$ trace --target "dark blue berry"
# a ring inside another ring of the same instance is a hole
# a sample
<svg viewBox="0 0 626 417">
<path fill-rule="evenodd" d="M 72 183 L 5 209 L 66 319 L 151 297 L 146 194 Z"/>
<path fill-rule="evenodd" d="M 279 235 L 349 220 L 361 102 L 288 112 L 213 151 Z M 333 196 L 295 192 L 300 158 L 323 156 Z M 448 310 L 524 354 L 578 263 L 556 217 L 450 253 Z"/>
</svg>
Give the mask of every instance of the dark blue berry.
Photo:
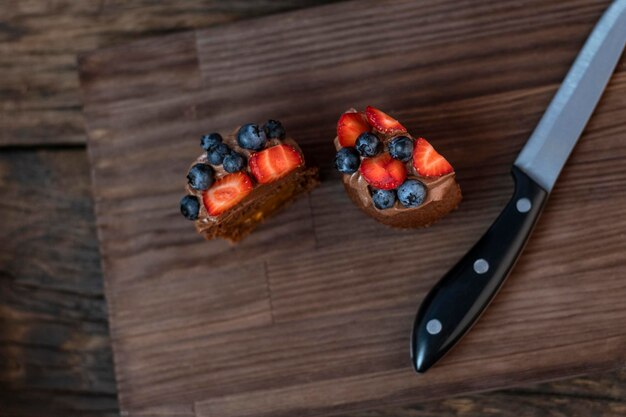
<svg viewBox="0 0 626 417">
<path fill-rule="evenodd" d="M 226 144 L 222 143 L 218 143 L 212 147 L 207 151 L 207 158 L 210 163 L 214 165 L 218 165 L 222 164 L 225 157 L 227 155 L 231 152 L 230 148 Z"/>
<path fill-rule="evenodd" d="M 382 143 L 374 133 L 365 132 L 358 136 L 355 145 L 357 150 L 361 156 L 367 157 L 371 157 L 377 155 L 381 151 L 383 146 Z"/>
<path fill-rule="evenodd" d="M 335 162 L 335 166 L 338 171 L 345 174 L 351 174 L 357 171 L 360 165 L 360 158 L 358 153 L 355 148 L 350 147 L 346 147 L 341 149 L 336 153 Z"/>
<path fill-rule="evenodd" d="M 426 187 L 420 181 L 409 179 L 404 182 L 403 184 L 398 187 L 397 192 L 398 199 L 403 206 L 408 208 L 412 208 L 421 205 L 426 197 Z"/>
<path fill-rule="evenodd" d="M 284 139 L 286 134 L 285 130 L 280 121 L 269 119 L 263 126 L 263 130 L 268 138 L 273 138 Z"/>
<path fill-rule="evenodd" d="M 189 186 L 195 190 L 203 191 L 206 190 L 213 184 L 214 180 L 214 173 L 212 167 L 205 164 L 199 163 L 192 166 L 187 175 L 188 182 Z"/>
<path fill-rule="evenodd" d="M 267 141 L 267 136 L 263 129 L 260 129 L 258 125 L 254 124 L 244 124 L 239 130 L 237 136 L 237 141 L 240 147 L 246 149 L 253 150 L 257 151 L 263 149 Z"/>
<path fill-rule="evenodd" d="M 388 144 L 389 152 L 392 158 L 405 162 L 409 161 L 412 157 L 413 149 L 413 141 L 408 137 L 404 136 L 400 136 L 392 139 Z"/>
<path fill-rule="evenodd" d="M 223 167 L 226 172 L 232 173 L 240 171 L 244 168 L 246 162 L 244 157 L 238 153 L 233 151 L 224 157 L 223 163 Z"/>
<path fill-rule="evenodd" d="M 187 195 L 181 199 L 180 204 L 180 212 L 186 219 L 191 220 L 196 220 L 198 217 L 199 209 L 200 207 L 198 199 L 192 195 Z"/>
<path fill-rule="evenodd" d="M 203 135 L 201 138 L 201 147 L 205 150 L 207 151 L 212 147 L 218 144 L 218 143 L 222 143 L 223 139 L 221 135 L 218 133 L 209 133 L 211 134 Z"/>
<path fill-rule="evenodd" d="M 391 208 L 394 204 L 396 200 L 396 194 L 394 190 L 371 189 L 371 193 L 373 202 L 375 207 L 381 210 Z"/>
</svg>

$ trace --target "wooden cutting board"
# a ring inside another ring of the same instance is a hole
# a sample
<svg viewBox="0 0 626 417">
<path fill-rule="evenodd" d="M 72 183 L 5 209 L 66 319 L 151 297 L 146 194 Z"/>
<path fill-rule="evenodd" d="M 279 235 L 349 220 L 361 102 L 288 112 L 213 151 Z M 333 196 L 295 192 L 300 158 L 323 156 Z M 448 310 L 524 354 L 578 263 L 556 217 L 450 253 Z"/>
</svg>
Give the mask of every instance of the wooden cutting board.
<svg viewBox="0 0 626 417">
<path fill-rule="evenodd" d="M 138 42 L 92 53 L 80 59 L 97 216 L 121 409 L 128 416 L 281 417 L 326 415 L 574 375 L 624 365 L 626 344 L 626 66 L 623 58 L 605 95 L 555 189 L 525 253 L 501 293 L 471 334 L 436 367 L 419 377 L 411 369 L 408 346 L 414 312 L 427 291 L 480 236 L 509 198 L 513 186 L 508 171 L 608 0 L 526 0 L 517 2 L 437 0 L 433 1 L 355 1 Z M 237 247 L 221 241 L 204 242 L 178 212 L 188 166 L 199 153 L 199 135 L 212 131 L 229 132 L 236 124 L 278 118 L 302 145 L 309 163 L 321 166 L 322 186 L 267 223 Z M 458 211 L 426 230 L 396 231 L 378 224 L 351 205 L 332 166 L 335 122 L 342 110 L 369 104 L 388 110 L 415 134 L 427 137 L 454 164 L 465 198 Z"/>
</svg>

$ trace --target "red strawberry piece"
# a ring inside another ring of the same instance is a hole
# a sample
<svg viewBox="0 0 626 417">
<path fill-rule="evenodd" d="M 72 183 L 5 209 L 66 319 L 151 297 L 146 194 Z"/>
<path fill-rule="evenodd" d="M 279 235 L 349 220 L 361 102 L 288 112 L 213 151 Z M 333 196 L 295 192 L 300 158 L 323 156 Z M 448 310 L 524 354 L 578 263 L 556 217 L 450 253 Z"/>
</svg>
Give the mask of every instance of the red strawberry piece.
<svg viewBox="0 0 626 417">
<path fill-rule="evenodd" d="M 266 149 L 252 155 L 249 161 L 249 167 L 252 174 L 260 184 L 265 184 L 270 183 L 288 174 L 299 166 L 303 164 L 303 159 L 300 153 L 293 148 L 292 146 L 281 144 Z"/>
<path fill-rule="evenodd" d="M 404 133 L 408 130 L 398 122 L 398 121 L 382 111 L 371 106 L 368 106 L 365 111 L 367 119 L 370 125 L 380 132 L 387 134 L 391 134 Z"/>
<path fill-rule="evenodd" d="M 454 170 L 450 163 L 432 147 L 432 145 L 423 138 L 420 138 L 415 141 L 413 153 L 413 166 L 419 175 L 425 177 L 438 177 L 455 171 Z"/>
<path fill-rule="evenodd" d="M 360 166 L 360 173 L 367 182 L 375 188 L 387 190 L 394 189 L 401 185 L 405 180 L 407 176 L 407 171 L 404 163 L 391 157 L 387 152 L 375 157 L 363 159 Z"/>
<path fill-rule="evenodd" d="M 354 147 L 356 140 L 361 133 L 368 132 L 371 130 L 371 126 L 368 124 L 364 114 L 360 112 L 355 112 L 351 113 L 344 113 L 340 118 L 337 125 L 337 134 L 339 142 L 342 147 Z"/>
<path fill-rule="evenodd" d="M 210 216 L 217 216 L 221 214 L 236 205 L 252 191 L 253 187 L 252 181 L 248 175 L 242 172 L 237 172 L 223 177 L 216 181 L 208 190 L 203 193 L 203 202 Z"/>
</svg>

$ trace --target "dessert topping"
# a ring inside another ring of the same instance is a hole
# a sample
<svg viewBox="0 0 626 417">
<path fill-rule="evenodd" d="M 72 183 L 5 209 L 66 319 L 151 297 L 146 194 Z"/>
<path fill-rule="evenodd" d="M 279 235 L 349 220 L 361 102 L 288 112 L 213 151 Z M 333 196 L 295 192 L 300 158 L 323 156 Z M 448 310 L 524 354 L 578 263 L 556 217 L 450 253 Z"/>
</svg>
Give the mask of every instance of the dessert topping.
<svg viewBox="0 0 626 417">
<path fill-rule="evenodd" d="M 366 158 L 361 162 L 360 173 L 367 182 L 375 188 L 387 190 L 394 189 L 404 182 L 407 176 L 407 171 L 404 163 L 394 159 L 386 152 L 380 155 L 372 158 Z"/>
<path fill-rule="evenodd" d="M 192 189 L 202 191 L 207 189 L 213 184 L 214 180 L 214 175 L 213 168 L 207 164 L 197 163 L 191 167 L 187 175 L 188 183 Z"/>
<path fill-rule="evenodd" d="M 412 157 L 414 144 L 412 139 L 406 136 L 399 136 L 392 139 L 388 144 L 388 149 L 390 154 L 392 158 L 399 160 L 403 162 L 408 162 Z"/>
<path fill-rule="evenodd" d="M 181 199 L 180 204 L 180 212 L 186 219 L 191 220 L 195 220 L 198 218 L 199 210 L 199 204 L 198 200 L 195 196 L 191 195 L 187 195 Z"/>
<path fill-rule="evenodd" d="M 371 194 L 373 203 L 376 208 L 381 210 L 391 208 L 395 204 L 396 198 L 396 194 L 395 190 L 371 189 Z"/>
<path fill-rule="evenodd" d="M 222 143 L 216 143 L 218 144 L 211 146 L 207 152 L 207 158 L 210 163 L 214 165 L 218 165 L 222 164 L 225 157 L 227 155 L 230 153 L 230 148 L 226 144 Z"/>
<path fill-rule="evenodd" d="M 417 180 L 413 179 L 409 179 L 399 186 L 397 190 L 398 199 L 403 206 L 409 208 L 413 208 L 418 206 L 422 204 L 426 197 L 427 192 L 426 188 L 423 183 Z"/>
<path fill-rule="evenodd" d="M 252 191 L 253 185 L 249 176 L 242 172 L 229 174 L 216 181 L 213 186 L 203 193 L 203 202 L 208 213 L 213 216 L 217 216 L 221 214 L 236 205 Z"/>
<path fill-rule="evenodd" d="M 404 133 L 408 130 L 398 122 L 398 121 L 382 111 L 371 106 L 368 106 L 365 112 L 367 119 L 370 125 L 380 132 L 387 134 L 391 134 Z"/>
<path fill-rule="evenodd" d="M 371 157 L 376 155 L 382 151 L 383 145 L 379 139 L 374 133 L 366 132 L 359 135 L 356 141 L 355 145 L 357 150 L 361 156 L 367 157 Z"/>
<path fill-rule="evenodd" d="M 285 139 L 286 133 L 284 128 L 280 121 L 269 119 L 263 126 L 263 130 L 268 138 Z"/>
<path fill-rule="evenodd" d="M 361 133 L 367 132 L 371 131 L 371 126 L 368 124 L 364 114 L 360 112 L 351 112 L 347 113 L 344 113 L 340 118 L 337 125 L 337 134 L 339 142 L 342 147 L 354 147 L 357 139 Z"/>
<path fill-rule="evenodd" d="M 267 137 L 265 131 L 255 124 L 249 124 L 242 125 L 237 134 L 237 141 L 240 147 L 250 150 L 258 151 L 264 148 L 267 142 Z"/>
<path fill-rule="evenodd" d="M 266 149 L 260 152 L 255 153 L 250 157 L 249 166 L 251 172 L 257 181 L 261 184 L 265 184 L 270 183 L 288 174 L 299 166 L 303 164 L 303 159 L 299 152 L 290 145 L 280 144 Z"/>
<path fill-rule="evenodd" d="M 351 174 L 357 171 L 360 165 L 360 158 L 358 153 L 355 148 L 351 147 L 344 147 L 339 150 L 336 154 L 335 161 L 335 168 L 340 172 L 344 174 Z"/>
<path fill-rule="evenodd" d="M 245 166 L 246 161 L 243 155 L 232 150 L 229 154 L 224 157 L 223 163 L 223 167 L 226 172 L 231 173 L 237 172 L 242 170 Z"/>
<path fill-rule="evenodd" d="M 454 172 L 453 168 L 447 160 L 441 155 L 423 138 L 418 138 L 414 144 L 413 159 L 413 166 L 419 175 L 425 177 L 437 177 Z"/>
<path fill-rule="evenodd" d="M 201 138 L 201 147 L 206 151 L 207 151 L 212 147 L 218 144 L 218 143 L 222 143 L 223 139 L 221 135 L 218 133 L 209 133 L 211 134 L 203 135 Z"/>
</svg>

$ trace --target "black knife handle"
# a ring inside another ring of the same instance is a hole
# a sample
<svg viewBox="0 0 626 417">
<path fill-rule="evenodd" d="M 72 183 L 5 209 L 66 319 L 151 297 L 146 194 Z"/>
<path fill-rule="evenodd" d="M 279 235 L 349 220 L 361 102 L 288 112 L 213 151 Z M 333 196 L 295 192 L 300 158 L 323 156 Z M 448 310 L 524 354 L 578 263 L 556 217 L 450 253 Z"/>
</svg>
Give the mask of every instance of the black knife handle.
<svg viewBox="0 0 626 417">
<path fill-rule="evenodd" d="M 514 166 L 512 172 L 515 182 L 515 191 L 512 198 L 490 228 L 459 262 L 438 282 L 425 298 L 417 313 L 411 340 L 411 352 L 413 365 L 417 372 L 423 373 L 448 352 L 466 333 L 478 319 L 500 288 L 513 267 L 529 236 L 549 194 L 522 171 Z"/>
</svg>

